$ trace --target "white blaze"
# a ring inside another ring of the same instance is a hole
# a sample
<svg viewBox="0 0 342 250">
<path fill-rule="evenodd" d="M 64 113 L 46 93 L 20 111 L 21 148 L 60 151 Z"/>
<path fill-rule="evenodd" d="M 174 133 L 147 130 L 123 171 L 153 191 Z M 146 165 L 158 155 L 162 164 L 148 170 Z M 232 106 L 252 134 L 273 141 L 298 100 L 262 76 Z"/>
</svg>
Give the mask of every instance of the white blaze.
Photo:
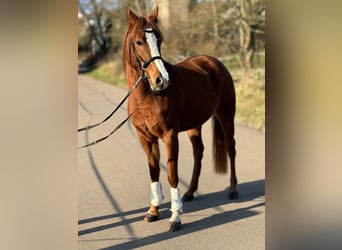
<svg viewBox="0 0 342 250">
<path fill-rule="evenodd" d="M 151 55 L 153 57 L 157 56 L 161 56 L 159 51 L 157 43 L 157 39 L 154 33 L 154 32 L 146 32 L 146 39 L 150 49 Z M 155 62 L 156 66 L 162 75 L 163 79 L 167 81 L 168 83 L 169 79 L 169 75 L 162 60 L 161 59 L 157 59 L 153 61 Z M 152 29 L 150 30 L 152 31 Z"/>
</svg>

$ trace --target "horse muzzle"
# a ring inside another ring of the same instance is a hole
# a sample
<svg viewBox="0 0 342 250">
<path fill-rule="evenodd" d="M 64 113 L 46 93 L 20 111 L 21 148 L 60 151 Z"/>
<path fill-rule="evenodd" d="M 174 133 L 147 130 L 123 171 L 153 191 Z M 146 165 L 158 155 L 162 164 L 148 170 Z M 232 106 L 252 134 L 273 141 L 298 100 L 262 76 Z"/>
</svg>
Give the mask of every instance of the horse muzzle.
<svg viewBox="0 0 342 250">
<path fill-rule="evenodd" d="M 154 91 L 162 91 L 166 89 L 169 85 L 170 84 L 170 80 L 169 80 L 168 76 L 159 75 L 159 76 L 154 79 L 149 78 L 150 86 L 151 90 Z"/>
</svg>

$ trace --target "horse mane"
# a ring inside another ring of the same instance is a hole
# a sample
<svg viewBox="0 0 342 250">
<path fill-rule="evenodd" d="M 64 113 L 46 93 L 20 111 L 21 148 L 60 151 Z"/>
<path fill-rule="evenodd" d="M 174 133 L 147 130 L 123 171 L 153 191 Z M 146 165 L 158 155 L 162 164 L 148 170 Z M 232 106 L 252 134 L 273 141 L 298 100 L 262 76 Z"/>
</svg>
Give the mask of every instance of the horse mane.
<svg viewBox="0 0 342 250">
<path fill-rule="evenodd" d="M 135 63 L 132 52 L 132 42 L 130 38 L 132 33 L 134 32 L 138 32 L 143 29 L 143 28 L 148 26 L 152 28 L 155 32 L 158 39 L 158 40 L 163 41 L 163 36 L 158 26 L 157 22 L 154 22 L 147 17 L 138 17 L 137 21 L 134 25 L 128 22 L 127 21 L 127 26 L 124 37 L 123 42 L 122 54 L 122 58 L 124 69 L 126 68 L 126 60 L 131 66 L 135 67 Z"/>
</svg>

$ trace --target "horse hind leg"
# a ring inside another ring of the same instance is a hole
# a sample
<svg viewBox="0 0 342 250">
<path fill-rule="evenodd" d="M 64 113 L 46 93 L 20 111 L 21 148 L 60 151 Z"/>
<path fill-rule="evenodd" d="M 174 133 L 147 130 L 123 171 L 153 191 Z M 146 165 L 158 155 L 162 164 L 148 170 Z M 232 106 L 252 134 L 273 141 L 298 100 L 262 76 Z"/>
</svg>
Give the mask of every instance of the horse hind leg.
<svg viewBox="0 0 342 250">
<path fill-rule="evenodd" d="M 229 140 L 227 149 L 229 157 L 230 163 L 230 187 L 228 196 L 230 200 L 236 199 L 238 198 L 237 185 L 237 181 L 235 165 L 236 152 L 235 141 L 234 137 L 230 137 L 230 142 Z"/>
<path fill-rule="evenodd" d="M 199 178 L 201 170 L 201 161 L 203 157 L 204 146 L 203 145 L 201 134 L 201 125 L 200 127 L 193 129 L 187 131 L 189 137 L 191 141 L 193 149 L 194 163 L 192 177 L 189 188 L 183 196 L 182 201 L 185 202 L 190 201 L 194 199 L 194 192 L 197 191 L 198 187 Z"/>
</svg>

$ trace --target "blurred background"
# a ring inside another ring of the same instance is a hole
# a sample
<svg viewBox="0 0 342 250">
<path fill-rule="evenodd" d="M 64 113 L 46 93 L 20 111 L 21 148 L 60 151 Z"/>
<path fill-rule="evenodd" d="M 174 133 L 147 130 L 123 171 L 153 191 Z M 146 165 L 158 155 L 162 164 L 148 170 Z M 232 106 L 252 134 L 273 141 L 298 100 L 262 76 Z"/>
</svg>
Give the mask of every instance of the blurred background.
<svg viewBox="0 0 342 250">
<path fill-rule="evenodd" d="M 241 123 L 261 130 L 265 130 L 265 33 L 265 0 L 145 0 L 141 1 L 135 0 L 78 0 L 78 72 L 100 80 L 120 86 L 125 87 L 126 83 L 121 57 L 122 42 L 126 25 L 128 5 L 137 15 L 149 15 L 155 6 L 159 6 L 159 15 L 160 27 L 164 37 L 164 41 L 162 45 L 162 56 L 171 63 L 175 63 L 183 58 L 200 54 L 206 54 L 219 58 L 227 67 L 232 74 L 236 84 L 237 100 L 237 120 Z"/>
</svg>

